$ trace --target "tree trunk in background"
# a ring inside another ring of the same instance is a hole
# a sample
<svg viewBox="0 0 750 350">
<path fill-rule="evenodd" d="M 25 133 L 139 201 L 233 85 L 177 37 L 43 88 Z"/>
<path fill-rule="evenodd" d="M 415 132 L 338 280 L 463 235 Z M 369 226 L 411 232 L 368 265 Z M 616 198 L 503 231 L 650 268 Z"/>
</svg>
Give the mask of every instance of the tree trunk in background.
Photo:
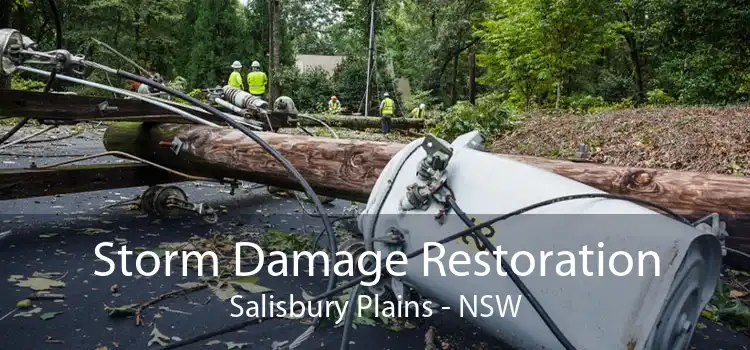
<svg viewBox="0 0 750 350">
<path fill-rule="evenodd" d="M 451 90 L 451 106 L 455 105 L 457 101 L 457 88 L 458 68 L 458 64 L 460 53 L 460 52 L 454 56 L 452 81 Z"/>
<path fill-rule="evenodd" d="M 468 60 L 469 60 L 468 65 L 469 74 L 468 81 L 468 97 L 471 104 L 476 104 L 476 52 L 473 48 L 469 53 Z"/>
<path fill-rule="evenodd" d="M 0 28 L 10 28 L 10 20 L 11 0 L 0 0 Z M 10 89 L 10 76 L 0 75 L 0 89 Z"/>
<path fill-rule="evenodd" d="M 270 101 L 274 101 L 279 95 L 280 87 L 276 78 L 276 75 L 280 69 L 281 34 L 280 29 L 280 22 L 281 4 L 279 0 L 270 0 L 269 3 L 270 10 L 271 40 L 270 63 L 270 67 L 269 71 L 270 75 L 269 79 Z"/>
</svg>

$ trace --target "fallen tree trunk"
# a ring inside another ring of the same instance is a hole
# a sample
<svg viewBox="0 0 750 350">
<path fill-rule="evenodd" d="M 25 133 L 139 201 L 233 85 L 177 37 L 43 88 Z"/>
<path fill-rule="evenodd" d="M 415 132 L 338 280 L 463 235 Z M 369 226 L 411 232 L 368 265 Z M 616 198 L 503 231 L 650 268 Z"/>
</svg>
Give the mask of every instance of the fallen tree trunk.
<svg viewBox="0 0 750 350">
<path fill-rule="evenodd" d="M 380 117 L 349 116 L 333 115 L 311 115 L 314 117 L 323 121 L 331 127 L 338 127 L 356 130 L 375 129 L 380 129 Z M 434 125 L 434 121 L 428 119 L 406 118 L 392 118 L 392 123 L 391 128 L 404 130 L 411 129 L 421 129 Z M 300 125 L 305 126 L 322 126 L 315 121 L 303 118 L 299 118 Z"/>
<path fill-rule="evenodd" d="M 746 252 L 750 251 L 750 236 L 744 228 L 750 217 L 750 178 L 659 169 L 624 168 L 530 157 L 501 155 L 533 165 L 611 193 L 633 196 L 662 205 L 692 218 L 715 212 L 720 213 L 734 236 L 728 241 L 730 245 Z M 302 189 L 282 166 L 253 141 L 237 130 L 201 126 L 166 124 L 155 125 L 132 123 L 119 123 L 110 126 L 104 136 L 105 148 L 110 151 L 123 151 L 191 174 L 218 178 L 227 177 L 293 189 Z M 406 145 L 380 142 L 318 138 L 267 133 L 261 133 L 262 137 L 290 161 L 320 194 L 364 203 L 381 172 L 392 157 Z M 177 155 L 165 145 L 176 137 L 184 143 Z"/>
</svg>

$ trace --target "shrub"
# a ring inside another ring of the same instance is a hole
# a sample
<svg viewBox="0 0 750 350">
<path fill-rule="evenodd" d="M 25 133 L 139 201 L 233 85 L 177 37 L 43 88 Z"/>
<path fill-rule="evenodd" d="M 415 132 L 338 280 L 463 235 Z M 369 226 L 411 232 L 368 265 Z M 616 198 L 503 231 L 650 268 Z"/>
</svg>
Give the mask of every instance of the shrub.
<svg viewBox="0 0 750 350">
<path fill-rule="evenodd" d="M 647 92 L 647 100 L 649 105 L 657 106 L 673 104 L 676 100 L 671 96 L 669 95 L 661 89 L 655 89 Z"/>
<path fill-rule="evenodd" d="M 578 95 L 569 98 L 569 105 L 575 112 L 584 113 L 590 112 L 592 109 L 605 107 L 607 104 L 601 96 L 582 95 Z"/>
<path fill-rule="evenodd" d="M 510 127 L 515 119 L 515 115 L 499 94 L 491 94 L 493 93 L 478 98 L 475 106 L 466 101 L 460 101 L 445 112 L 431 132 L 440 137 L 451 140 L 462 134 L 476 130 L 483 134 L 484 137 L 491 138 Z"/>
</svg>

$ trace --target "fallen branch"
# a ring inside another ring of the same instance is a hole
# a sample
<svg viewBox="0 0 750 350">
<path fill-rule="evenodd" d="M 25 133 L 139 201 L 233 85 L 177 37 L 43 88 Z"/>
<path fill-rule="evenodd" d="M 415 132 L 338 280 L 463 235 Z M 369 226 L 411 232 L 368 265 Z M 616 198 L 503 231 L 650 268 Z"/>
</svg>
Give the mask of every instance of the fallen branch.
<svg viewBox="0 0 750 350">
<path fill-rule="evenodd" d="M 138 306 L 135 313 L 136 325 L 137 326 L 143 325 L 142 312 L 145 309 L 165 299 L 173 297 L 178 295 L 182 295 L 190 293 L 207 288 L 209 284 L 205 283 L 201 283 L 201 284 L 187 288 L 183 288 L 162 294 L 143 303 Z"/>
</svg>

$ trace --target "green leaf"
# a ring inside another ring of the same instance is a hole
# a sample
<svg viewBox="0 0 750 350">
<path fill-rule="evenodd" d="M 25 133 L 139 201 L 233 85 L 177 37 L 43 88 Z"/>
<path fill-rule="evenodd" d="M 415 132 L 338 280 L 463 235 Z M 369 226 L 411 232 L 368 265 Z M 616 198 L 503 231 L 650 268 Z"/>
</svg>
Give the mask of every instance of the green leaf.
<svg viewBox="0 0 750 350">
<path fill-rule="evenodd" d="M 229 282 L 234 285 L 250 293 L 261 293 L 272 292 L 273 290 L 255 283 L 259 280 L 259 276 L 245 276 L 243 277 L 238 277 L 230 280 Z"/>
<path fill-rule="evenodd" d="M 243 348 L 248 345 L 250 345 L 250 343 L 240 343 L 230 342 L 226 342 L 225 345 L 227 346 L 227 350 L 230 350 Z"/>
<path fill-rule="evenodd" d="M 46 278 L 39 278 L 33 277 L 25 280 L 22 280 L 17 283 L 16 286 L 30 288 L 36 291 L 48 290 L 52 288 L 64 287 L 66 284 L 63 282 Z"/>
<path fill-rule="evenodd" d="M 43 320 L 49 320 L 54 318 L 58 315 L 64 313 L 62 312 L 49 312 L 41 315 L 40 314 L 40 319 Z"/>
<path fill-rule="evenodd" d="M 233 288 L 231 284 L 223 282 L 217 286 L 213 286 L 209 287 L 214 294 L 222 301 L 225 301 L 230 299 L 237 294 L 236 290 Z"/>
<path fill-rule="evenodd" d="M 175 285 L 183 289 L 188 289 L 197 288 L 202 285 L 204 285 L 204 283 L 196 282 L 185 282 L 187 283 L 183 283 L 177 284 Z"/>
</svg>

